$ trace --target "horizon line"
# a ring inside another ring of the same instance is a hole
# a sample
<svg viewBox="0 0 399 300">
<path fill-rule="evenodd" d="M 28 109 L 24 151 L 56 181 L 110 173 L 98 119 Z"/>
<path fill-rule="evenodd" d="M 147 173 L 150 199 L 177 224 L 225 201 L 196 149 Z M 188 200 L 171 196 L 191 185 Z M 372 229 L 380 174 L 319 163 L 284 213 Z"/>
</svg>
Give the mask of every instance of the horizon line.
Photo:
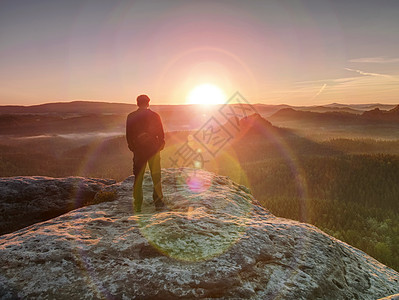
<svg viewBox="0 0 399 300">
<path fill-rule="evenodd" d="M 0 107 L 30 107 L 47 105 L 52 104 L 61 104 L 84 103 L 90 103 L 118 105 L 136 105 L 135 101 L 133 102 L 113 102 L 101 100 L 67 100 L 63 101 L 46 102 L 34 104 L 0 104 Z M 399 105 L 399 102 L 386 103 L 378 102 L 351 103 L 337 102 L 330 102 L 322 104 L 298 104 L 278 103 L 278 104 L 259 102 L 254 103 L 250 103 L 250 105 L 256 105 L 279 106 L 304 107 L 330 106 L 333 105 L 359 106 L 364 105 Z M 208 106 L 212 107 L 213 106 L 224 105 L 224 103 L 212 104 L 193 104 L 185 103 L 169 104 L 165 104 L 161 103 L 157 104 L 156 103 L 152 104 L 150 102 L 150 107 L 153 106 Z"/>
</svg>

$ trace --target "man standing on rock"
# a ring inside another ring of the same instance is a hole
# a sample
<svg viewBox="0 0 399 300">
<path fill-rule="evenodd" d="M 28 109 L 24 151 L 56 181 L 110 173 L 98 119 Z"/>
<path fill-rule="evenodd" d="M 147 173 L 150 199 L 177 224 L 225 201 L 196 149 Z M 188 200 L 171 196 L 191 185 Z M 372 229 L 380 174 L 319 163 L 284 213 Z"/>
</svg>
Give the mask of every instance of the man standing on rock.
<svg viewBox="0 0 399 300">
<path fill-rule="evenodd" d="M 137 97 L 138 109 L 128 115 L 126 125 L 126 137 L 129 149 L 133 152 L 133 174 L 135 175 L 133 192 L 134 204 L 134 211 L 137 213 L 141 212 L 141 208 L 143 199 L 143 191 L 142 186 L 144 174 L 146 168 L 147 162 L 149 166 L 153 183 L 153 198 L 156 209 L 160 210 L 164 207 L 161 179 L 160 152 L 165 146 L 163 126 L 159 115 L 148 108 L 150 99 L 147 95 L 141 95 Z"/>
</svg>

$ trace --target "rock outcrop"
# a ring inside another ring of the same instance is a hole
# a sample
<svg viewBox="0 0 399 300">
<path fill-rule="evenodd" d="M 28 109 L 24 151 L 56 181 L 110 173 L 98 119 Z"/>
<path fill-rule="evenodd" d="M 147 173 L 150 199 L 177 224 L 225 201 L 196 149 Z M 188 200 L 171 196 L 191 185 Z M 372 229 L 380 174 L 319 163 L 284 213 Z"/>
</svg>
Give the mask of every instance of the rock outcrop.
<svg viewBox="0 0 399 300">
<path fill-rule="evenodd" d="M 378 108 L 369 111 L 365 111 L 362 115 L 362 117 L 363 117 L 370 120 L 389 121 L 394 122 L 398 122 L 399 120 L 399 104 L 392 109 L 390 110 L 382 110 Z"/>
<path fill-rule="evenodd" d="M 162 175 L 167 210 L 155 213 L 151 201 L 151 180 L 147 173 L 144 181 L 145 199 L 142 214 L 133 215 L 131 198 L 132 178 L 105 188 L 118 192 L 118 200 L 80 208 L 48 221 L 42 222 L 0 237 L 0 298 L 95 299 L 99 298 L 116 299 L 234 298 L 269 299 L 375 299 L 399 292 L 399 274 L 362 252 L 322 232 L 314 226 L 276 217 L 259 205 L 246 188 L 235 183 L 227 178 L 203 171 L 165 169 Z"/>
<path fill-rule="evenodd" d="M 57 178 L 52 178 L 40 176 L 27 177 L 19 176 L 21 177 L 0 178 L 0 235 L 11 232 L 41 221 L 47 220 L 92 202 L 97 192 L 104 188 L 107 185 L 115 184 L 115 180 L 103 179 L 97 179 L 77 177 Z"/>
</svg>

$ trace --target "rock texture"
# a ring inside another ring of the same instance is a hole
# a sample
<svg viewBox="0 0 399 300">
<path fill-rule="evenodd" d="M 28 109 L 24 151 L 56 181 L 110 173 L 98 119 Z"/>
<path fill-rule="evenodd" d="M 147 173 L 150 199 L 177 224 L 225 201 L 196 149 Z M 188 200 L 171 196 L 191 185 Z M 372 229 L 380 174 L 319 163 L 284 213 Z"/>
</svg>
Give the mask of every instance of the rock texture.
<svg viewBox="0 0 399 300">
<path fill-rule="evenodd" d="M 155 213 L 151 201 L 151 181 L 147 173 L 144 181 L 145 201 L 142 214 L 133 215 L 131 199 L 132 178 L 106 188 L 118 191 L 118 200 L 77 209 L 61 216 L 0 237 L 0 299 L 26 298 L 69 299 L 132 299 L 219 298 L 223 299 L 240 298 L 263 299 L 375 299 L 399 292 L 399 274 L 360 251 L 326 234 L 310 225 L 276 217 L 260 206 L 245 187 L 235 184 L 227 178 L 202 171 L 167 169 L 163 171 L 164 192 L 168 210 Z"/>
<path fill-rule="evenodd" d="M 114 184 L 115 180 L 103 179 L 95 179 L 78 177 L 56 178 L 44 177 L 40 176 L 26 177 L 22 177 L 0 178 L 0 234 L 9 233 L 35 223 L 49 219 L 85 205 L 93 200 L 97 192 L 104 188 L 107 185 Z"/>
</svg>

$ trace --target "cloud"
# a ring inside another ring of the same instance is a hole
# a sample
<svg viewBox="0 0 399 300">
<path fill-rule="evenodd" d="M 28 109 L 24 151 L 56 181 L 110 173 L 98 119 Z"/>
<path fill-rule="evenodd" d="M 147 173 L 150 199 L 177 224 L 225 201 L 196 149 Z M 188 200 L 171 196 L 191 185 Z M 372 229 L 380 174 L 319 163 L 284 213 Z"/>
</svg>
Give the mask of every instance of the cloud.
<svg viewBox="0 0 399 300">
<path fill-rule="evenodd" d="M 349 62 L 362 63 L 379 63 L 383 64 L 388 63 L 397 63 L 399 62 L 399 58 L 393 58 L 375 57 L 371 57 L 367 58 L 361 58 L 353 59 L 349 60 Z"/>
<path fill-rule="evenodd" d="M 307 81 L 301 81 L 295 83 L 289 93 L 281 93 L 281 97 L 277 100 L 288 102 L 292 99 L 299 103 L 303 103 L 314 105 L 315 103 L 346 102 L 354 102 L 358 101 L 367 102 L 387 102 L 394 103 L 398 100 L 397 96 L 399 93 L 399 76 L 391 76 L 383 74 L 371 73 L 353 69 L 346 68 L 346 70 L 352 72 L 353 76 Z"/>
<path fill-rule="evenodd" d="M 295 82 L 289 86 L 283 87 L 278 90 L 268 91 L 270 97 L 267 101 L 278 103 L 299 103 L 303 105 L 311 105 L 335 102 L 376 102 L 397 103 L 399 92 L 399 76 L 367 72 L 355 69 L 345 68 L 345 70 L 352 73 L 341 74 L 349 76 L 334 78 L 328 78 Z"/>
<path fill-rule="evenodd" d="M 392 78 L 393 77 L 389 75 L 376 73 L 366 72 L 359 70 L 352 69 L 348 68 L 344 68 L 345 70 L 358 73 L 365 76 L 382 77 L 388 78 Z"/>
</svg>

